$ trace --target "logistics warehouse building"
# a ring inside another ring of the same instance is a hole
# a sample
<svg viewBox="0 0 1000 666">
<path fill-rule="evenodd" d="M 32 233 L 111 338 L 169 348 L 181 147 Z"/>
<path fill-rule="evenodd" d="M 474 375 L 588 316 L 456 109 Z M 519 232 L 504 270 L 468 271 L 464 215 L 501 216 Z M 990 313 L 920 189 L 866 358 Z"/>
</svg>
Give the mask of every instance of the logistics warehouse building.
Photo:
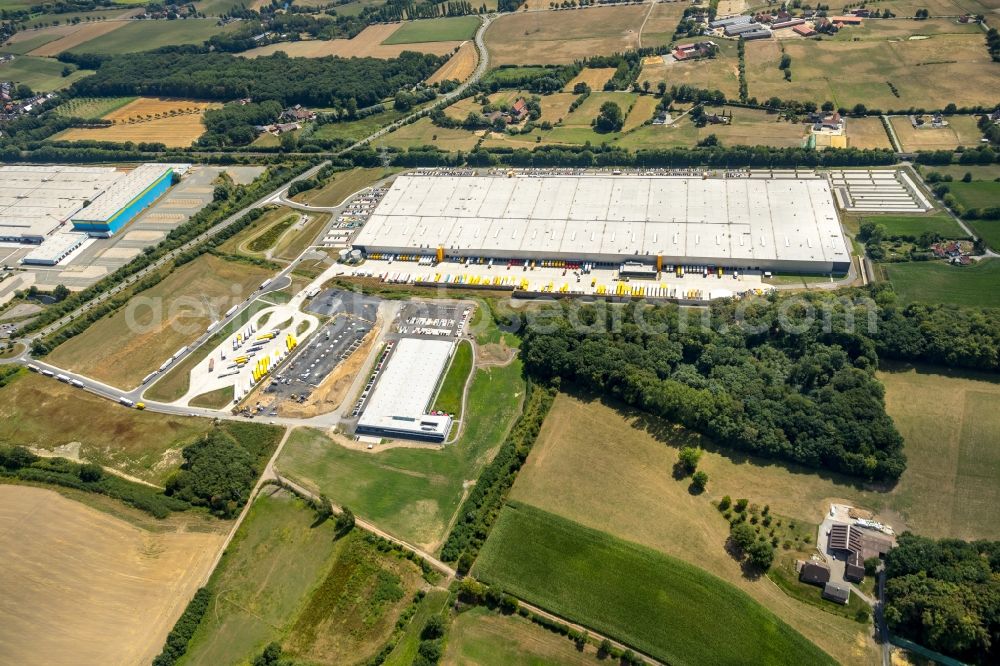
<svg viewBox="0 0 1000 666">
<path fill-rule="evenodd" d="M 171 165 L 151 164 L 143 164 L 114 181 L 106 190 L 89 205 L 71 216 L 74 229 L 96 236 L 109 237 L 119 230 L 145 208 L 150 205 L 166 191 L 172 183 L 173 169 Z"/>
<path fill-rule="evenodd" d="M 705 265 L 729 268 L 822 273 L 846 271 L 851 263 L 848 245 L 839 222 L 830 185 L 826 178 L 696 178 L 636 176 L 566 176 L 519 177 L 403 176 L 396 180 L 353 243 L 367 253 L 430 255 L 445 258 L 485 257 L 500 260 L 561 260 L 569 262 L 618 263 L 634 260 L 652 265 Z"/>
<path fill-rule="evenodd" d="M 359 419 L 356 434 L 412 439 L 442 443 L 451 429 L 452 417 L 445 415 L 431 415 L 427 413 L 434 398 L 439 380 L 447 365 L 455 346 L 454 340 L 402 338 L 396 344 Z"/>
</svg>

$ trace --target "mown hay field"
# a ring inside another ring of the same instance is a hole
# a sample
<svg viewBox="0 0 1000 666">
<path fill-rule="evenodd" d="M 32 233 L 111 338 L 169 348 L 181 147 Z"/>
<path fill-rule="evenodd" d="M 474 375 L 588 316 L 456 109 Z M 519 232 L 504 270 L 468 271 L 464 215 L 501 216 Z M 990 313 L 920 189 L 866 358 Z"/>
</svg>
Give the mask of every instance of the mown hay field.
<svg viewBox="0 0 1000 666">
<path fill-rule="evenodd" d="M 25 54 L 48 43 L 61 39 L 75 31 L 77 26 L 71 24 L 66 24 L 41 28 L 20 30 L 6 40 L 0 48 L 0 52 L 6 53 Z"/>
<path fill-rule="evenodd" d="M 205 130 L 202 118 L 205 111 L 209 109 L 221 108 L 222 104 L 181 99 L 140 97 L 105 114 L 102 119 L 112 121 L 114 125 L 98 128 L 72 128 L 59 134 L 54 138 L 70 141 L 83 141 L 88 140 L 107 141 L 158 142 L 170 147 L 189 147 Z"/>
<path fill-rule="evenodd" d="M 564 64 L 595 55 L 608 55 L 636 48 L 639 43 L 639 29 L 649 8 L 641 5 L 631 6 L 595 7 L 577 10 L 549 12 L 525 12 L 503 16 L 494 21 L 486 31 L 485 40 L 490 53 L 492 66 L 507 64 Z"/>
<path fill-rule="evenodd" d="M 586 83 L 592 90 L 599 91 L 603 90 L 604 85 L 612 78 L 615 72 L 615 68 L 611 67 L 605 68 L 585 68 L 576 76 L 568 82 L 564 89 L 565 92 L 572 92 L 578 83 Z"/>
<path fill-rule="evenodd" d="M 409 562 L 379 553 L 358 531 L 336 540 L 332 520 L 316 525 L 314 512 L 303 501 L 281 489 L 267 488 L 256 501 L 208 584 L 213 596 L 210 605 L 189 646 L 183 664 L 213 666 L 249 663 L 272 641 L 280 642 L 287 656 L 312 663 L 362 663 L 377 652 L 381 644 L 391 636 L 396 621 L 422 583 L 418 567 Z"/>
<path fill-rule="evenodd" d="M 223 539 L 223 534 L 209 530 L 149 531 L 51 491 L 30 486 L 0 485 L 0 533 L 11 535 L 0 543 L 0 556 L 5 564 L 0 571 L 0 643 L 3 647 L 3 661 L 13 664 L 148 664 L 158 654 L 167 635 L 206 574 Z"/>
<path fill-rule="evenodd" d="M 51 451 L 68 458 L 97 463 L 158 485 L 163 485 L 181 462 L 180 450 L 210 429 L 211 423 L 206 419 L 165 415 L 128 409 L 116 403 L 39 375 L 27 374 L 0 390 L 0 441 Z"/>
<path fill-rule="evenodd" d="M 218 21 L 214 18 L 166 21 L 154 20 L 131 21 L 126 25 L 75 45 L 74 51 L 84 53 L 117 54 L 147 51 L 171 45 L 200 44 L 215 35 L 233 31 L 240 27 L 240 22 L 233 22 L 225 26 L 217 26 Z"/>
<path fill-rule="evenodd" d="M 429 118 L 422 118 L 415 122 L 405 125 L 393 132 L 385 134 L 379 140 L 387 145 L 405 149 L 432 145 L 444 151 L 471 150 L 478 141 L 478 137 L 473 133 L 463 129 L 448 129 L 435 126 Z"/>
<path fill-rule="evenodd" d="M 452 52 L 462 44 L 461 40 L 430 42 L 411 44 L 387 44 L 383 43 L 399 28 L 398 24 L 369 25 L 352 39 L 312 40 L 272 44 L 246 51 L 242 55 L 246 57 L 254 57 L 270 55 L 281 50 L 291 57 L 322 57 L 326 56 L 394 58 L 404 51 L 413 51 L 442 55 Z"/>
<path fill-rule="evenodd" d="M 877 117 L 848 118 L 846 129 L 849 148 L 874 149 L 879 148 L 892 149 L 892 145 L 881 119 Z"/>
<path fill-rule="evenodd" d="M 945 117 L 948 126 L 941 128 L 930 128 L 930 116 L 924 116 L 927 127 L 914 127 L 907 116 L 892 116 L 890 121 L 903 151 L 938 150 L 953 150 L 959 146 L 970 148 L 979 146 L 982 133 L 978 128 L 976 116 L 956 116 Z"/>
<path fill-rule="evenodd" d="M 708 124 L 699 128 L 688 117 L 680 118 L 671 125 L 652 125 L 641 127 L 625 136 L 616 144 L 632 149 L 681 146 L 691 146 L 713 134 L 724 146 L 747 145 L 764 145 L 778 147 L 801 147 L 805 140 L 806 129 L 804 125 L 783 120 L 776 114 L 769 114 L 762 110 L 731 107 L 721 108 L 705 108 L 708 113 L 732 113 L 733 118 L 730 124 Z"/>
<path fill-rule="evenodd" d="M 876 649 L 861 624 L 794 601 L 765 579 L 746 579 L 740 566 L 725 549 L 729 525 L 711 503 L 725 495 L 748 498 L 756 504 L 770 504 L 772 512 L 806 522 L 818 522 L 826 512 L 828 499 L 855 497 L 847 480 L 832 482 L 804 469 L 791 470 L 769 461 L 734 459 L 695 435 L 635 412 L 619 411 L 600 402 L 562 394 L 557 397 L 535 445 L 512 490 L 511 498 L 631 542 L 638 543 L 700 568 L 740 589 L 843 663 L 868 664 Z M 689 481 L 673 479 L 672 472 L 680 446 L 701 444 L 705 449 L 698 467 L 710 476 L 707 493 L 695 496 L 688 491 Z"/>
<path fill-rule="evenodd" d="M 463 81 L 473 74 L 478 63 L 478 53 L 473 41 L 466 41 L 449 60 L 427 79 L 427 84 L 432 84 L 447 80 Z"/>
<path fill-rule="evenodd" d="M 46 43 L 33 50 L 30 55 L 45 57 L 53 57 L 63 52 L 68 51 L 82 44 L 125 27 L 129 24 L 129 21 L 99 21 L 101 22 L 81 23 L 74 25 L 75 29 L 55 40 Z"/>
<path fill-rule="evenodd" d="M 74 98 L 60 105 L 54 110 L 57 115 L 89 119 L 97 119 L 111 113 L 136 100 L 136 97 L 113 97 L 109 98 Z"/>
<path fill-rule="evenodd" d="M 739 589 L 694 566 L 645 547 L 619 539 L 526 504 L 511 501 L 503 509 L 473 568 L 474 576 L 559 615 L 616 638 L 669 664 L 727 663 L 808 664 L 835 664 L 829 656 Z M 725 641 L 718 641 L 720 622 L 725 626 Z"/>
<path fill-rule="evenodd" d="M 68 66 L 71 71 L 68 76 L 63 76 L 63 72 L 67 65 L 54 59 L 20 55 L 12 61 L 0 63 L 0 80 L 12 81 L 16 84 L 26 84 L 36 92 L 44 92 L 60 90 L 68 87 L 74 82 L 93 73 L 89 70 L 76 69 L 72 64 Z"/>
<path fill-rule="evenodd" d="M 139 385 L 143 377 L 157 368 L 180 347 L 190 344 L 204 332 L 207 326 L 231 306 L 242 301 L 270 274 L 267 269 L 243 263 L 229 261 L 206 254 L 178 268 L 152 288 L 140 293 L 120 310 L 96 322 L 81 334 L 71 338 L 56 348 L 48 357 L 52 363 L 120 388 L 131 388 Z"/>
<path fill-rule="evenodd" d="M 685 9 L 688 5 L 683 2 L 655 2 L 650 6 L 648 17 L 642 27 L 640 42 L 640 47 L 647 48 L 667 45 L 672 39 L 675 30 Z"/>
<path fill-rule="evenodd" d="M 994 91 L 1000 87 L 1000 64 L 991 61 L 983 43 L 983 35 L 973 33 L 937 34 L 921 39 L 909 39 L 894 32 L 879 39 L 876 33 L 857 41 L 848 41 L 846 34 L 835 39 L 813 40 L 757 41 L 746 44 L 748 91 L 750 96 L 762 101 L 774 96 L 784 99 L 821 103 L 829 100 L 839 107 L 850 108 L 859 103 L 882 110 L 916 108 L 942 108 L 950 102 L 960 106 L 995 104 Z M 782 54 L 781 47 L 791 58 L 792 81 L 785 81 L 778 65 Z M 878 26 L 895 25 L 897 21 L 881 21 Z M 911 22 L 920 25 L 928 22 Z"/>
</svg>

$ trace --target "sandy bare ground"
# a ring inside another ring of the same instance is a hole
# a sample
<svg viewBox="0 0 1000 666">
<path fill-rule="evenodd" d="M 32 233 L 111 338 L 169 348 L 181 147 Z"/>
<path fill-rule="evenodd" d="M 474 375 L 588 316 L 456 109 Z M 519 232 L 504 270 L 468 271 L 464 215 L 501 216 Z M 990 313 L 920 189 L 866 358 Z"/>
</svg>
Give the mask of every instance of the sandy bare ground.
<svg viewBox="0 0 1000 666">
<path fill-rule="evenodd" d="M 78 24 L 73 31 L 61 38 L 43 45 L 32 51 L 27 55 L 52 57 L 127 25 L 128 21 L 107 21 Z"/>
<path fill-rule="evenodd" d="M 130 665 L 150 663 L 162 647 L 163 641 L 205 575 L 223 538 L 222 534 L 180 531 L 153 533 L 45 489 L 23 486 L 0 485 L 0 576 L 0 661 L 21 666 L 68 664 Z"/>
<path fill-rule="evenodd" d="M 459 49 L 444 65 L 427 79 L 427 84 L 433 84 L 441 81 L 450 80 L 463 81 L 473 73 L 478 63 L 478 54 L 473 41 L 466 41 Z"/>
<path fill-rule="evenodd" d="M 320 57 L 327 56 L 394 58 L 404 51 L 414 51 L 442 55 L 453 51 L 461 45 L 462 41 L 452 41 L 387 45 L 382 44 L 401 24 L 370 25 L 352 39 L 310 40 L 273 44 L 249 50 L 242 54 L 247 57 L 253 57 L 269 55 L 281 50 L 291 57 Z"/>
</svg>

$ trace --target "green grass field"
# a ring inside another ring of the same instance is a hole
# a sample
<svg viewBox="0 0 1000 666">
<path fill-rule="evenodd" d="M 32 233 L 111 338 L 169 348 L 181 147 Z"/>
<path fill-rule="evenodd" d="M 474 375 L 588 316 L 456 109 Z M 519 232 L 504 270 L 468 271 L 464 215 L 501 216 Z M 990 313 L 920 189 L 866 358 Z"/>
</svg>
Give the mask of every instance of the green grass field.
<svg viewBox="0 0 1000 666">
<path fill-rule="evenodd" d="M 884 268 L 894 289 L 904 302 L 949 303 L 978 307 L 1000 307 L 1000 292 L 996 289 L 1000 276 L 1000 260 L 988 259 L 964 267 L 948 265 L 942 262 L 916 262 L 884 264 Z"/>
<path fill-rule="evenodd" d="M 215 19 L 186 19 L 170 21 L 135 21 L 123 27 L 84 43 L 71 50 L 76 53 L 119 54 L 153 50 L 165 46 L 191 44 L 200 44 L 215 35 L 234 30 L 239 26 L 239 21 L 220 28 Z"/>
<path fill-rule="evenodd" d="M 0 390 L 0 442 L 52 450 L 62 446 L 63 455 L 72 456 L 75 450 L 82 459 L 111 467 L 153 483 L 162 484 L 181 462 L 179 450 L 210 429 L 212 423 L 206 419 L 178 416 L 170 416 L 128 409 L 116 403 L 35 374 L 27 374 Z"/>
<path fill-rule="evenodd" d="M 55 110 L 55 114 L 66 117 L 74 117 L 88 119 L 95 119 L 100 118 L 134 101 L 137 97 L 112 97 L 108 98 L 74 98 L 58 106 Z"/>
<path fill-rule="evenodd" d="M 386 45 L 448 41 L 461 41 L 473 38 L 480 22 L 476 16 L 460 16 L 418 20 L 405 22 L 382 43 Z"/>
<path fill-rule="evenodd" d="M 376 113 L 354 121 L 328 123 L 316 126 L 313 136 L 319 139 L 338 139 L 353 142 L 358 141 L 373 134 L 379 129 L 407 115 L 406 113 L 392 109 L 390 104 L 387 110 L 380 113 Z M 267 134 L 270 136 L 277 139 L 274 135 Z"/>
<path fill-rule="evenodd" d="M 408 603 L 420 582 L 419 570 L 410 563 L 381 555 L 357 532 L 335 541 L 332 520 L 316 525 L 314 512 L 292 495 L 278 489 L 265 491 L 254 504 L 208 584 L 214 595 L 210 607 L 192 639 L 182 664 L 224 665 L 250 663 L 270 641 L 280 641 L 289 656 L 316 663 L 341 663 L 371 656 L 392 633 L 397 616 Z"/>
<path fill-rule="evenodd" d="M 432 550 L 438 549 L 445 536 L 450 522 L 462 502 L 464 481 L 477 479 L 480 471 L 501 443 L 518 413 L 524 391 L 520 362 L 504 367 L 478 371 L 469 392 L 470 417 L 461 437 L 456 443 L 442 447 L 424 446 L 417 448 L 400 447 L 374 453 L 348 449 L 332 442 L 319 431 L 300 429 L 291 435 L 277 464 L 282 473 L 307 486 L 325 492 L 335 503 L 347 505 L 360 516 L 371 520 L 390 533 Z"/>
<path fill-rule="evenodd" d="M 989 248 L 995 251 L 1000 249 L 1000 221 L 994 220 L 968 220 L 966 223 L 971 227 L 978 237 L 982 238 Z"/>
<path fill-rule="evenodd" d="M 45 92 L 59 90 L 67 87 L 76 81 L 93 73 L 92 71 L 76 69 L 75 65 L 67 65 L 54 59 L 29 56 L 17 56 L 13 61 L 0 64 L 0 79 L 12 81 L 16 84 L 25 84 L 37 92 Z M 67 67 L 73 71 L 67 76 L 62 76 L 62 72 Z"/>
<path fill-rule="evenodd" d="M 949 190 L 961 204 L 967 208 L 983 208 L 1000 207 L 1000 182 L 976 181 L 970 183 L 954 182 L 948 184 Z"/>
<path fill-rule="evenodd" d="M 578 651 L 571 640 L 549 631 L 517 615 L 507 616 L 498 614 L 481 607 L 477 607 L 459 613 L 454 619 L 449 630 L 446 651 L 441 663 L 445 666 L 472 664 L 479 666 L 540 666 L 554 664 L 561 666 L 593 666 L 600 663 L 592 646 L 588 646 L 585 651 Z"/>
<path fill-rule="evenodd" d="M 472 571 L 477 577 L 562 616 L 598 630 L 671 664 L 733 663 L 808 664 L 836 663 L 826 654 L 737 588 L 687 563 L 572 522 L 527 505 L 511 503 L 504 508 Z M 725 641 L 718 640 L 720 631 L 725 631 Z"/>
<path fill-rule="evenodd" d="M 23 38 L 15 43 L 0 46 L 0 53 L 21 55 L 26 54 L 35 49 L 60 38 L 60 35 L 52 32 L 42 31 L 32 36 Z"/>
<path fill-rule="evenodd" d="M 440 410 L 453 415 L 457 418 L 461 418 L 461 405 L 464 388 L 473 364 L 473 351 L 471 343 L 467 341 L 461 341 L 458 346 L 452 358 L 451 363 L 439 390 L 434 406 L 434 410 Z"/>
<path fill-rule="evenodd" d="M 232 404 L 234 399 L 234 386 L 229 386 L 198 395 L 191 399 L 189 403 L 192 407 L 197 407 L 213 409 L 222 409 Z"/>
<path fill-rule="evenodd" d="M 280 237 L 271 252 L 272 258 L 281 261 L 291 262 L 298 258 L 316 239 L 330 221 L 330 214 L 324 213 L 307 213 L 308 221 L 300 228 L 294 227 Z"/>
<path fill-rule="evenodd" d="M 928 215 L 881 215 L 862 218 L 862 222 L 872 222 L 883 225 L 886 229 L 889 236 L 912 236 L 917 237 L 926 232 L 938 233 L 945 238 L 963 238 L 967 235 L 953 218 L 944 212 Z"/>
<path fill-rule="evenodd" d="M 270 249 L 276 244 L 280 236 L 288 230 L 291 226 L 297 222 L 299 218 L 299 214 L 289 214 L 281 219 L 266 230 L 255 237 L 246 244 L 246 249 L 252 253 L 260 253 Z"/>
<path fill-rule="evenodd" d="M 358 167 L 335 174 L 331 180 L 323 187 L 298 194 L 293 199 L 298 202 L 307 203 L 317 206 L 335 206 L 341 204 L 349 196 L 371 185 L 380 179 L 395 172 L 399 169 L 365 168 Z"/>
</svg>

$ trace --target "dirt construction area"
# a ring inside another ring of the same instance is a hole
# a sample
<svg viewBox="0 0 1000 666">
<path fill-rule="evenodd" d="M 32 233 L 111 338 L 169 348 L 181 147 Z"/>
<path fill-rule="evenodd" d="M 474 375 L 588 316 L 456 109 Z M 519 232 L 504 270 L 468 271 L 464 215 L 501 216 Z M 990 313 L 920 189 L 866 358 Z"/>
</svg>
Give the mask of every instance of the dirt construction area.
<svg viewBox="0 0 1000 666">
<path fill-rule="evenodd" d="M 352 39 L 312 40 L 279 43 L 248 50 L 243 55 L 247 57 L 265 56 L 282 50 L 290 57 L 322 57 L 326 56 L 394 58 L 404 51 L 413 51 L 442 55 L 454 51 L 463 42 L 457 41 L 431 42 L 426 43 L 385 45 L 381 43 L 399 28 L 401 24 L 370 25 Z"/>
<path fill-rule="evenodd" d="M 206 130 L 201 119 L 207 109 L 221 108 L 222 104 L 181 99 L 139 98 L 106 115 L 101 119 L 113 121 L 111 126 L 99 128 L 74 128 L 57 135 L 58 139 L 70 141 L 92 140 L 109 141 L 158 142 L 170 147 L 188 147 Z"/>
<path fill-rule="evenodd" d="M 48 490 L 25 486 L 0 485 L 0 534 L 8 536 L 0 542 L 0 590 L 0 662 L 20 665 L 85 664 L 126 665 L 149 664 L 161 649 L 164 640 L 204 577 L 224 537 L 219 533 L 193 532 L 151 532 Z"/>
</svg>

